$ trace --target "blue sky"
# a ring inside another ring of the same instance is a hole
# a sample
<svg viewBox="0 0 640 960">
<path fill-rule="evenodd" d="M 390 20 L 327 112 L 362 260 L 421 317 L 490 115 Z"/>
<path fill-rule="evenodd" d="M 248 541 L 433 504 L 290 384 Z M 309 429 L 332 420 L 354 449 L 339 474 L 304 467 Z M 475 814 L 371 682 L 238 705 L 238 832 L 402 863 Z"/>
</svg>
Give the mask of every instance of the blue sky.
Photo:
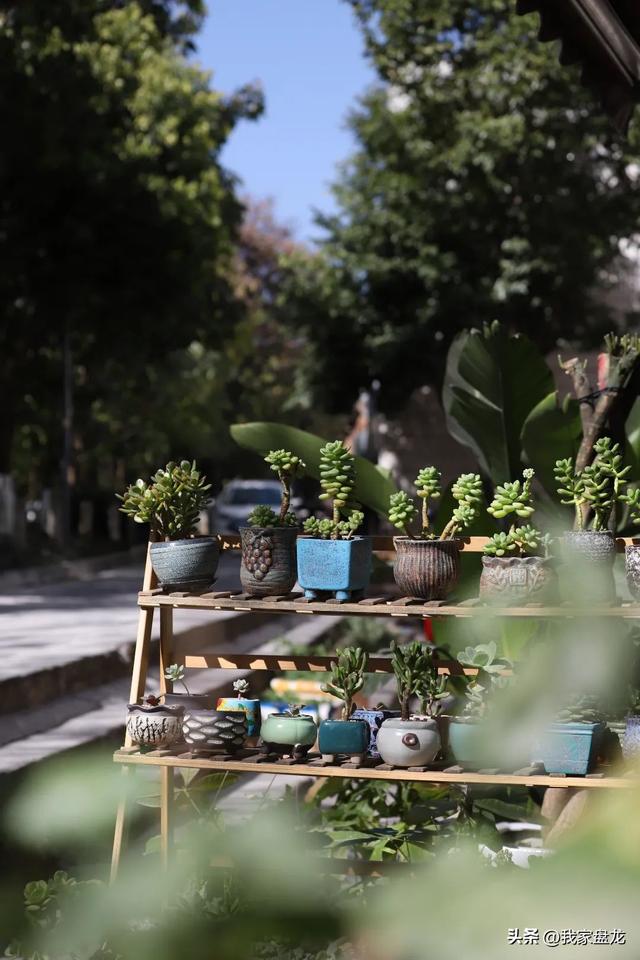
<svg viewBox="0 0 640 960">
<path fill-rule="evenodd" d="M 245 191 L 258 198 L 273 197 L 278 218 L 291 223 L 299 240 L 313 238 L 312 208 L 334 209 L 328 183 L 335 177 L 336 164 L 353 150 L 353 139 L 344 127 L 345 117 L 356 98 L 374 78 L 363 57 L 363 44 L 348 4 L 342 0 L 210 0 L 208 17 L 198 41 L 197 59 L 214 73 L 213 85 L 226 93 L 247 82 L 261 80 L 266 97 L 266 114 L 256 123 L 242 123 L 233 134 L 223 154 L 223 162 L 243 179 Z"/>
</svg>

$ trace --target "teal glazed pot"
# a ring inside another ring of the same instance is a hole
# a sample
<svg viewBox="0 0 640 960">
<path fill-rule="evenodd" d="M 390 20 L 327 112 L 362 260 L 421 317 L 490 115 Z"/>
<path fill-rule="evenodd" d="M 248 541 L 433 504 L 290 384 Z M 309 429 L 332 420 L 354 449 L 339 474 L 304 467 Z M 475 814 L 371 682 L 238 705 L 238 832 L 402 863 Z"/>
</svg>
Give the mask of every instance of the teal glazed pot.
<svg viewBox="0 0 640 960">
<path fill-rule="evenodd" d="M 380 756 L 377 746 L 377 738 L 378 732 L 383 722 L 388 719 L 400 718 L 400 711 L 386 709 L 381 707 L 372 709 L 358 708 L 354 710 L 351 716 L 351 720 L 363 720 L 369 725 L 369 744 L 367 750 L 367 756 L 377 760 Z"/>
<path fill-rule="evenodd" d="M 549 774 L 565 774 L 584 775 L 589 772 L 596 760 L 602 744 L 606 727 L 605 723 L 592 723 L 571 722 L 567 723 L 553 723 L 533 747 L 532 762 L 541 762 Z"/>
<path fill-rule="evenodd" d="M 481 762 L 482 752 L 482 736 L 478 729 L 479 725 L 473 722 L 465 722 L 459 719 L 452 718 L 449 724 L 448 733 L 449 752 L 456 761 L 463 765 L 476 766 Z"/>
<path fill-rule="evenodd" d="M 307 599 L 316 600 L 319 594 L 326 593 L 334 594 L 337 601 L 346 602 L 355 594 L 365 590 L 370 580 L 372 563 L 371 537 L 359 536 L 349 540 L 322 540 L 304 536 L 297 539 L 298 579 Z"/>
<path fill-rule="evenodd" d="M 219 545 L 217 537 L 205 536 L 169 541 L 154 542 L 150 546 L 150 558 L 155 573 L 162 588 L 167 591 L 183 591 L 194 592 L 207 590 L 213 583 L 219 560 Z"/>
<path fill-rule="evenodd" d="M 364 720 L 357 719 L 341 720 L 329 720 L 324 721 L 320 724 L 318 738 L 318 746 L 323 758 L 332 762 L 340 755 L 348 755 L 352 760 L 361 762 L 368 749 L 370 737 L 369 724 Z"/>
<path fill-rule="evenodd" d="M 315 742 L 317 734 L 317 728 L 313 717 L 303 714 L 292 716 L 281 713 L 272 713 L 263 721 L 261 733 L 261 751 L 267 754 L 273 752 L 292 756 L 296 759 L 303 759 Z"/>
<path fill-rule="evenodd" d="M 240 697 L 224 697 L 217 700 L 216 708 L 220 711 L 235 710 L 240 710 L 244 711 L 247 717 L 247 723 L 248 727 L 247 732 L 248 737 L 259 737 L 261 729 L 261 711 L 260 700 Z"/>
<path fill-rule="evenodd" d="M 240 571 L 240 579 L 244 592 L 254 597 L 271 596 L 287 594 L 292 591 L 297 579 L 296 554 L 296 540 L 299 530 L 295 527 L 252 527 L 240 527 L 242 550 L 242 561 Z"/>
</svg>

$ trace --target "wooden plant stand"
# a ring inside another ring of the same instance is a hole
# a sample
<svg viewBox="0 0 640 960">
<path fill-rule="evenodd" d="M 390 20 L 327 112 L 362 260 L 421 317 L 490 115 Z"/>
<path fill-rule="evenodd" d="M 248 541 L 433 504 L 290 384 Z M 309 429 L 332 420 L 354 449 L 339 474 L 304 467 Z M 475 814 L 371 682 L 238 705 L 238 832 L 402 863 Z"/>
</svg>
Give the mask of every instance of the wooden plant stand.
<svg viewBox="0 0 640 960">
<path fill-rule="evenodd" d="M 163 677 L 167 665 L 178 662 L 188 669 L 218 669 L 268 671 L 329 672 L 331 658 L 327 656 L 260 655 L 225 653 L 176 655 L 173 650 L 173 618 L 175 610 L 225 610 L 294 613 L 302 615 L 363 615 L 427 619 L 437 617 L 508 617 L 563 618 L 590 617 L 640 619 L 640 604 L 609 605 L 588 609 L 568 605 L 546 606 L 532 604 L 515 607 L 488 607 L 476 599 L 460 603 L 436 602 L 426 603 L 410 598 L 369 597 L 356 602 L 308 601 L 299 593 L 261 599 L 251 598 L 239 591 L 212 591 L 199 594 L 165 593 L 157 588 L 148 552 L 142 588 L 138 596 L 139 618 L 129 702 L 135 703 L 144 695 L 154 612 L 158 608 L 160 620 L 160 692 L 171 692 L 171 685 Z M 170 856 L 172 840 L 173 768 L 186 767 L 202 770 L 297 775 L 305 777 L 333 777 L 454 784 L 484 784 L 571 788 L 626 788 L 638 785 L 634 776 L 610 775 L 607 769 L 585 776 L 550 775 L 536 765 L 510 773 L 499 770 L 468 770 L 442 762 L 415 768 L 395 768 L 378 761 L 367 760 L 360 766 L 350 762 L 329 764 L 312 752 L 301 762 L 259 754 L 259 750 L 244 750 L 232 755 L 195 756 L 182 743 L 168 749 L 144 750 L 132 745 L 127 735 L 124 746 L 115 752 L 113 761 L 122 765 L 125 776 L 132 765 L 158 766 L 161 777 L 161 858 L 166 867 Z M 111 869 L 112 881 L 118 874 L 127 810 L 123 799 L 117 810 Z M 439 673 L 475 675 L 476 670 L 462 667 L 457 661 L 439 660 Z M 368 673 L 392 673 L 389 657 L 369 657 Z M 383 554 L 393 551 L 393 538 L 375 537 L 374 551 Z M 464 551 L 481 552 L 487 538 L 473 537 L 464 542 Z M 239 549 L 239 537 L 224 537 L 224 549 Z M 630 540 L 618 539 L 617 547 L 620 552 Z"/>
</svg>

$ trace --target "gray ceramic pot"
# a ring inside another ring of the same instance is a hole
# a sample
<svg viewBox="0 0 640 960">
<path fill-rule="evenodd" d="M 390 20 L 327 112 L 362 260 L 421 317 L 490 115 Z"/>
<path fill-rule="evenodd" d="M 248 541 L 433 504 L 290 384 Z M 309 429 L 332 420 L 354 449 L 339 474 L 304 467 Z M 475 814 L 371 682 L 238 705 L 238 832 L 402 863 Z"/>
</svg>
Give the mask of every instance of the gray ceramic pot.
<svg viewBox="0 0 640 960">
<path fill-rule="evenodd" d="M 265 528 L 253 526 L 240 528 L 242 548 L 242 561 L 240 571 L 240 579 L 244 592 L 255 597 L 270 596 L 290 593 L 294 586 L 297 578 L 296 549 L 297 527 L 269 527 Z"/>
<path fill-rule="evenodd" d="M 151 563 L 161 586 L 166 590 L 178 590 L 191 591 L 206 590 L 213 583 L 219 559 L 219 545 L 217 537 L 207 536 L 152 543 L 150 549 Z"/>
<path fill-rule="evenodd" d="M 636 598 L 640 598 L 640 545 L 634 544 L 625 547 L 625 568 L 627 585 L 631 594 Z"/>
<path fill-rule="evenodd" d="M 381 757 L 385 763 L 399 767 L 424 766 L 433 762 L 441 746 L 441 738 L 436 720 L 429 718 L 412 719 L 405 721 L 398 719 L 386 719 L 382 724 L 377 735 L 377 748 Z"/>
<path fill-rule="evenodd" d="M 127 708 L 128 712 L 126 727 L 127 731 L 133 742 L 141 746 L 152 746 L 159 748 L 168 746 L 183 740 L 182 725 L 184 711 L 182 706 L 172 706 L 164 705 L 148 706 L 136 704 L 129 704 Z"/>
<path fill-rule="evenodd" d="M 413 540 L 407 537 L 393 537 L 396 550 L 396 559 L 394 565 L 394 578 L 403 595 L 426 600 L 444 600 L 455 587 L 460 575 L 459 539 L 443 540 Z"/>
<path fill-rule="evenodd" d="M 572 531 L 565 534 L 562 541 L 562 548 L 564 564 L 561 573 L 560 580 L 563 596 L 569 601 L 577 599 L 586 600 L 592 603 L 609 602 L 615 599 L 615 587 L 613 575 L 613 566 L 616 555 L 615 537 L 611 531 Z"/>
<path fill-rule="evenodd" d="M 247 735 L 248 726 L 246 713 L 242 710 L 231 711 L 227 710 L 206 710 L 186 707 L 183 722 L 183 733 L 186 743 L 190 745 L 193 751 L 206 753 L 215 752 L 234 753 L 244 745 Z"/>
<path fill-rule="evenodd" d="M 540 601 L 547 599 L 555 593 L 557 579 L 552 558 L 546 558 L 533 556 L 525 557 L 506 557 L 482 556 L 482 570 L 479 586 L 479 594 L 481 598 L 491 601 L 517 602 Z"/>
<path fill-rule="evenodd" d="M 636 763 L 640 760 L 640 716 L 636 715 L 629 715 L 626 719 L 625 731 L 622 741 L 622 749 L 623 755 L 626 761 L 632 761 Z"/>
</svg>

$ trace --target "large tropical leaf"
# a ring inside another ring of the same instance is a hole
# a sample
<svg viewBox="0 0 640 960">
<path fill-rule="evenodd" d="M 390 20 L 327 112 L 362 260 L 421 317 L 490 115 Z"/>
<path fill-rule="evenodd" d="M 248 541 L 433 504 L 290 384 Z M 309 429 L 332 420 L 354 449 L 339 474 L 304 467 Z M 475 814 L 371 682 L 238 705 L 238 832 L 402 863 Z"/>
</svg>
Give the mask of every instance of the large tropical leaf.
<svg viewBox="0 0 640 960">
<path fill-rule="evenodd" d="M 231 436 L 239 445 L 264 456 L 272 449 L 287 449 L 301 457 L 306 464 L 308 474 L 319 480 L 320 449 L 328 441 L 309 432 L 282 424 L 270 422 L 254 422 L 231 425 Z M 390 495 L 399 490 L 392 480 L 367 459 L 356 456 L 356 481 L 354 491 L 354 499 L 383 516 L 387 515 Z"/>
<path fill-rule="evenodd" d="M 449 431 L 456 439 L 474 452 L 481 470 L 496 484 L 517 478 L 521 470 L 521 434 L 523 425 L 531 410 L 554 389 L 552 374 L 540 352 L 527 337 L 510 335 L 496 323 L 482 330 L 465 331 L 456 337 L 448 353 L 443 400 Z"/>
<path fill-rule="evenodd" d="M 523 451 L 527 462 L 534 468 L 537 477 L 549 496 L 557 500 L 556 489 L 553 471 L 556 460 L 569 457 L 576 458 L 583 434 L 578 401 L 567 395 L 562 401 L 557 392 L 552 392 L 533 408 L 524 422 L 521 439 Z"/>
</svg>

